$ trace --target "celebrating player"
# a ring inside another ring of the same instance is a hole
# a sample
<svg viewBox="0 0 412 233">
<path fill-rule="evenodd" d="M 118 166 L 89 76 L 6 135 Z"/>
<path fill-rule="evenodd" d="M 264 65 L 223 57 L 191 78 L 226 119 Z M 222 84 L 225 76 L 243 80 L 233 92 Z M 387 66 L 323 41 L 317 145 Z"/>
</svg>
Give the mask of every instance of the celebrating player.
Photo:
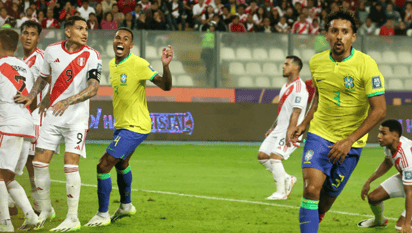
<svg viewBox="0 0 412 233">
<path fill-rule="evenodd" d="M 268 171 L 272 172 L 277 187 L 277 191 L 265 199 L 272 200 L 287 199 L 292 190 L 293 185 L 295 184 L 297 180 L 295 176 L 287 174 L 282 164 L 282 160 L 287 160 L 292 152 L 296 149 L 298 145 L 287 145 L 288 138 L 286 136 L 287 129 L 291 126 L 295 126 L 303 121 L 305 114 L 308 98 L 308 93 L 305 84 L 299 77 L 299 73 L 302 68 L 302 63 L 301 59 L 295 56 L 287 56 L 283 68 L 283 77 L 289 78 L 287 82 L 281 89 L 280 94 L 280 99 L 278 107 L 278 115 L 276 128 L 271 127 L 265 134 L 266 137 L 259 150 L 258 159 L 261 164 L 266 167 Z"/>
<path fill-rule="evenodd" d="M 11 221 L 8 208 L 8 201 L 7 197 L 9 193 L 12 198 L 23 211 L 26 219 L 20 230 L 29 230 L 34 227 L 39 223 L 38 217 L 35 213 L 29 201 L 23 188 L 14 178 L 16 174 L 21 176 L 24 167 L 27 160 L 28 152 L 31 142 L 35 140 L 35 134 L 31 114 L 33 106 L 27 108 L 20 104 L 14 102 L 13 97 L 18 93 L 27 94 L 33 85 L 32 75 L 28 66 L 21 61 L 14 57 L 18 42 L 19 36 L 17 32 L 7 29 L 0 30 L 0 134 L 0 232 L 14 232 L 14 228 Z"/>
<path fill-rule="evenodd" d="M 131 30 L 127 28 L 119 28 L 116 32 L 113 44 L 115 54 L 115 58 L 109 62 L 111 82 L 114 91 L 113 102 L 115 125 L 116 129 L 113 136 L 113 140 L 110 144 L 101 158 L 97 166 L 98 180 L 98 193 L 99 209 L 97 213 L 86 225 L 91 227 L 107 225 L 123 217 L 136 214 L 136 209 L 131 202 L 131 193 L 132 173 L 129 163 L 130 158 L 137 147 L 147 137 L 151 130 L 151 120 L 149 116 L 145 94 L 146 80 L 150 80 L 163 90 L 168 91 L 172 89 L 172 84 L 171 73 L 169 69 L 169 64 L 173 57 L 173 50 L 171 46 L 168 48 L 163 48 L 161 59 L 163 66 L 163 76 L 160 76 L 151 66 L 147 61 L 131 53 L 130 50 L 133 46 L 133 34 Z M 112 181 L 110 175 L 111 170 L 115 165 L 117 172 L 117 180 L 121 202 L 120 206 L 111 218 L 108 211 L 109 207 L 110 194 L 112 189 Z"/>
<path fill-rule="evenodd" d="M 412 166 L 408 166 L 412 163 L 412 154 L 411 150 L 412 146 L 412 141 L 402 136 L 402 126 L 398 121 L 393 119 L 394 120 L 387 120 L 380 125 L 378 137 L 380 145 L 385 147 L 385 156 L 384 160 L 377 169 L 366 182 L 362 189 L 361 197 L 364 201 L 367 195 L 371 209 L 375 216 L 375 218 L 364 220 L 358 223 L 358 227 L 369 227 L 386 226 L 388 223 L 388 219 L 383 216 L 384 205 L 383 201 L 392 198 L 401 197 L 405 198 L 405 209 L 399 218 L 396 224 L 396 230 L 404 232 L 412 232 L 411 226 L 412 210 L 412 180 Z M 381 185 L 370 193 L 370 183 L 385 174 L 394 165 L 399 172 L 382 182 Z"/>
<path fill-rule="evenodd" d="M 48 77 L 51 76 L 51 97 L 44 99 L 40 108 L 40 113 L 46 112 L 43 125 L 40 129 L 40 133 L 33 162 L 35 175 L 35 183 L 37 187 L 40 206 L 42 211 L 39 218 L 42 222 L 40 226 L 41 228 L 46 220 L 54 218 L 55 213 L 50 200 L 50 176 L 48 167 L 54 151 L 64 136 L 66 147 L 64 158 L 64 169 L 66 176 L 66 184 L 68 211 L 66 219 L 57 227 L 51 231 L 68 231 L 80 229 L 80 222 L 77 215 L 81 181 L 78 166 L 80 157 L 86 157 L 84 142 L 88 128 L 89 110 L 89 99 L 97 94 L 99 85 L 102 66 L 100 54 L 86 44 L 88 36 L 86 20 L 78 16 L 74 16 L 65 21 L 65 33 L 68 39 L 67 41 L 62 41 L 49 45 L 45 51 L 44 63 L 40 70 L 40 76 L 34 85 L 33 89 L 28 96 L 20 95 L 16 100 L 28 105 L 46 85 Z M 47 110 L 43 108 L 49 106 Z"/>
<path fill-rule="evenodd" d="M 314 84 L 317 88 L 311 109 L 301 124 L 288 130 L 288 134 L 294 143 L 310 124 L 302 160 L 304 187 L 303 196 L 299 216 L 301 233 L 318 232 L 319 223 L 330 208 L 346 184 L 359 159 L 362 149 L 366 145 L 367 133 L 386 116 L 386 105 L 384 95 L 384 79 L 373 59 L 359 51 L 355 50 L 352 45 L 356 40 L 357 25 L 354 16 L 348 11 L 338 11 L 330 14 L 326 22 L 327 33 L 326 37 L 330 44 L 331 49 L 314 55 L 310 62 L 310 67 Z"/>
</svg>

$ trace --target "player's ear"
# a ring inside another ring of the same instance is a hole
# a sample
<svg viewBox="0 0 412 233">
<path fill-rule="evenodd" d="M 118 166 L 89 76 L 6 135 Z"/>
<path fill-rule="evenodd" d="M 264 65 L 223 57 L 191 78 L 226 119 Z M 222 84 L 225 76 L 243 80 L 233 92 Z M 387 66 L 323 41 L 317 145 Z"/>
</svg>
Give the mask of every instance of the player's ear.
<svg viewBox="0 0 412 233">
<path fill-rule="evenodd" d="M 352 36 L 351 40 L 353 44 L 355 42 L 357 37 L 357 33 L 353 33 Z"/>
<path fill-rule="evenodd" d="M 130 49 L 132 49 L 134 44 L 133 43 L 132 41 L 130 44 Z"/>
<path fill-rule="evenodd" d="M 71 35 L 70 31 L 70 27 L 67 27 L 64 32 L 65 32 L 66 37 L 69 38 L 70 38 L 70 33 Z"/>
</svg>

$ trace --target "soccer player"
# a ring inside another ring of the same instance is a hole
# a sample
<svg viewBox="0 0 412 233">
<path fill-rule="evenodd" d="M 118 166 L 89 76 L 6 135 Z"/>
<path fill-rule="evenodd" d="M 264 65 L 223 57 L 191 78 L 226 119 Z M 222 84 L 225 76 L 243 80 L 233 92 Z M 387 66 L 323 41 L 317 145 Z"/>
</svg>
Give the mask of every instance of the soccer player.
<svg viewBox="0 0 412 233">
<path fill-rule="evenodd" d="M 17 32 L 9 29 L 0 30 L 0 133 L 0 232 L 14 232 L 14 228 L 11 221 L 8 208 L 8 198 L 9 193 L 12 198 L 23 211 L 26 219 L 20 230 L 29 230 L 35 227 L 39 222 L 38 217 L 35 213 L 22 186 L 14 179 L 16 174 L 21 176 L 25 164 L 27 160 L 28 152 L 31 142 L 35 140 L 35 135 L 31 113 L 34 105 L 25 107 L 21 104 L 15 103 L 13 98 L 18 93 L 28 94 L 33 85 L 32 75 L 28 66 L 13 56 L 17 49 L 19 36 Z"/>
<path fill-rule="evenodd" d="M 302 63 L 301 59 L 295 56 L 287 56 L 283 68 L 283 77 L 288 78 L 287 83 L 282 86 L 280 93 L 280 99 L 278 107 L 277 127 L 271 127 L 265 134 L 266 137 L 260 147 L 258 155 L 258 160 L 268 171 L 272 172 L 277 187 L 277 191 L 267 198 L 269 200 L 282 200 L 287 199 L 292 190 L 293 185 L 295 184 L 297 180 L 295 176 L 288 175 L 283 166 L 282 161 L 287 160 L 292 152 L 299 146 L 298 143 L 294 145 L 286 145 L 287 138 L 286 133 L 289 126 L 295 126 L 303 121 L 305 114 L 308 98 L 308 94 L 305 83 L 299 78 L 299 73 L 302 68 Z"/>
<path fill-rule="evenodd" d="M 42 212 L 39 217 L 42 228 L 46 220 L 54 218 L 55 214 L 50 198 L 50 176 L 48 167 L 54 151 L 59 144 L 62 136 L 65 140 L 64 170 L 66 175 L 66 184 L 68 211 L 66 218 L 60 225 L 51 231 L 70 231 L 80 229 L 80 222 L 78 218 L 78 208 L 81 180 L 78 167 L 80 157 L 86 157 L 84 142 L 88 128 L 89 110 L 89 99 L 96 95 L 99 86 L 102 64 L 99 52 L 86 45 L 88 36 L 86 20 L 78 16 L 74 16 L 65 21 L 65 33 L 68 40 L 55 43 L 48 46 L 45 51 L 43 65 L 40 70 L 40 76 L 37 80 L 32 90 L 28 96 L 22 95 L 18 96 L 17 101 L 30 104 L 40 91 L 46 86 L 48 77 L 51 76 L 51 93 L 50 98 L 43 99 L 43 103 L 49 102 L 49 104 L 42 104 L 39 109 L 40 113 L 46 112 L 43 124 L 41 128 L 33 162 L 35 177 L 35 182 L 38 192 L 39 201 Z M 46 111 L 42 106 L 50 106 Z"/>
<path fill-rule="evenodd" d="M 314 55 L 310 61 L 310 67 L 316 90 L 312 106 L 302 123 L 298 126 L 287 131 L 292 142 L 297 142 L 299 137 L 306 129 L 310 125 L 302 159 L 302 169 L 304 184 L 303 196 L 299 216 L 301 232 L 318 232 L 319 223 L 345 186 L 358 162 L 362 149 L 366 145 L 367 133 L 386 116 L 386 106 L 384 94 L 384 79 L 375 61 L 367 55 L 351 47 L 356 40 L 357 24 L 354 16 L 349 11 L 338 11 L 330 13 L 326 21 L 327 32 L 326 37 L 330 44 L 331 49 Z"/>
<path fill-rule="evenodd" d="M 146 80 L 150 80 L 163 90 L 168 91 L 172 89 L 172 84 L 171 73 L 169 69 L 169 65 L 173 57 L 173 50 L 171 46 L 162 50 L 161 60 L 163 64 L 163 76 L 159 75 L 146 60 L 139 57 L 131 53 L 130 50 L 133 46 L 133 32 L 127 28 L 119 28 L 116 32 L 113 43 L 113 47 L 116 57 L 109 62 L 111 82 L 114 91 L 113 102 L 115 125 L 116 129 L 113 136 L 113 140 L 110 144 L 101 158 L 97 166 L 98 194 L 99 208 L 97 213 L 86 225 L 91 227 L 107 225 L 123 217 L 136 214 L 136 209 L 131 202 L 131 195 L 132 173 L 129 163 L 130 158 L 139 144 L 147 137 L 151 130 L 151 123 L 145 95 Z M 112 188 L 112 181 L 110 176 L 110 172 L 113 167 L 116 167 L 117 173 L 117 180 L 121 201 L 120 206 L 112 216 L 109 215 L 109 205 L 110 195 Z"/>
<path fill-rule="evenodd" d="M 389 220 L 383 216 L 384 205 L 383 201 L 391 198 L 404 197 L 405 199 L 405 209 L 399 218 L 395 226 L 396 230 L 404 232 L 412 232 L 411 226 L 412 210 L 412 150 L 412 141 L 402 136 L 402 125 L 396 120 L 393 119 L 385 121 L 380 125 L 378 137 L 380 146 L 384 147 L 385 158 L 374 173 L 370 177 L 366 182 L 361 191 L 361 197 L 364 201 L 366 196 L 368 197 L 368 201 L 375 218 L 364 220 L 356 224 L 360 227 L 370 227 L 387 226 Z M 369 193 L 370 187 L 370 183 L 385 174 L 394 165 L 398 172 L 398 173 L 385 180 L 376 189 Z"/>
</svg>

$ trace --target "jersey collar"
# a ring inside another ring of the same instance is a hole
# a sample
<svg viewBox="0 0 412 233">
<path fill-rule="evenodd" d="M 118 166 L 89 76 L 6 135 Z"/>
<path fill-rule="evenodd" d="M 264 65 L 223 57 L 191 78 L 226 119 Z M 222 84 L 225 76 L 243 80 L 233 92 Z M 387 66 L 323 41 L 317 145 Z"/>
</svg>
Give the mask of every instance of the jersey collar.
<svg viewBox="0 0 412 233">
<path fill-rule="evenodd" d="M 72 52 L 69 52 L 65 47 L 65 43 L 68 41 L 66 40 L 60 45 L 62 45 L 62 49 L 67 53 L 70 54 L 74 54 L 82 50 L 84 50 L 82 49 L 86 46 L 84 45 L 82 45 L 80 49 L 76 51 Z"/>
<path fill-rule="evenodd" d="M 116 65 L 119 65 L 126 61 L 131 55 L 131 53 L 128 53 L 130 54 Z"/>
<path fill-rule="evenodd" d="M 355 50 L 352 46 L 351 48 L 351 54 L 349 56 L 342 60 L 342 62 L 343 62 L 347 61 L 353 57 Z M 331 55 L 332 54 L 332 50 L 330 50 L 329 57 L 330 58 L 332 62 L 336 62 Z"/>
<path fill-rule="evenodd" d="M 401 148 L 402 143 L 401 142 L 400 140 L 398 146 L 398 147 L 396 152 L 392 155 L 392 158 L 396 158 L 395 157 L 399 152 Z"/>
<path fill-rule="evenodd" d="M 23 57 L 23 61 L 24 61 L 35 53 L 38 49 L 37 47 L 36 49 L 31 52 L 31 54 L 26 57 Z"/>
<path fill-rule="evenodd" d="M 299 75 L 294 81 L 289 84 L 286 83 L 286 85 L 287 87 L 291 85 L 297 81 L 301 79 L 300 78 Z"/>
</svg>

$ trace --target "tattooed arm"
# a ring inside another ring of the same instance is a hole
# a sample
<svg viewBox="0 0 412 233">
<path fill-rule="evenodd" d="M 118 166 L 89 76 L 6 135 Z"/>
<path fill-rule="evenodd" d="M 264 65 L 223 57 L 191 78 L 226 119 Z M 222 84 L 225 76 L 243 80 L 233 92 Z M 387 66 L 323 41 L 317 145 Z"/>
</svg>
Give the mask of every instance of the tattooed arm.
<svg viewBox="0 0 412 233">
<path fill-rule="evenodd" d="M 17 94 L 14 98 L 15 103 L 21 103 L 25 104 L 25 107 L 31 105 L 31 104 L 36 97 L 38 93 L 42 91 L 48 82 L 47 80 L 49 80 L 49 77 L 45 77 L 39 76 L 33 86 L 29 94 L 29 95 L 26 96 L 19 92 Z"/>
<path fill-rule="evenodd" d="M 52 106 L 53 111 L 53 115 L 57 116 L 61 116 L 64 112 L 69 106 L 70 105 L 76 104 L 84 101 L 96 95 L 99 87 L 99 81 L 95 79 L 89 79 L 88 82 L 88 87 L 83 90 L 79 93 L 65 99 L 58 102 Z"/>
</svg>

